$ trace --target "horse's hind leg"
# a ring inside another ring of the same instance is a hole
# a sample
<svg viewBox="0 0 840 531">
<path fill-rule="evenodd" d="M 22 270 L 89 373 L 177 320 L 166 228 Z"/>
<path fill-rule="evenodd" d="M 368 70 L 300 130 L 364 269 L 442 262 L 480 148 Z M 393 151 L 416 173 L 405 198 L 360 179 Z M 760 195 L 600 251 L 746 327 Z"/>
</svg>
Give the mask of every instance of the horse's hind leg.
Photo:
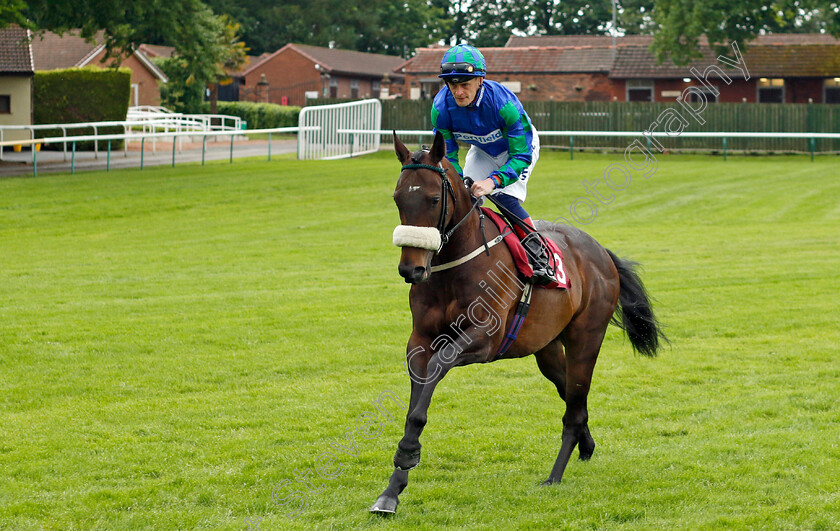
<svg viewBox="0 0 840 531">
<path fill-rule="evenodd" d="M 589 432 L 588 423 L 587 399 L 595 364 L 606 331 L 607 321 L 601 326 L 593 327 L 583 315 L 579 315 L 564 331 L 561 336 L 565 345 L 566 357 L 565 389 L 566 411 L 563 420 L 562 444 L 557 459 L 545 484 L 559 483 L 575 446 L 579 447 L 581 460 L 590 459 L 596 445 Z"/>
<path fill-rule="evenodd" d="M 556 386 L 560 398 L 565 402 L 566 398 L 566 360 L 563 349 L 562 343 L 557 338 L 535 354 L 538 367 L 543 375 Z"/>
</svg>

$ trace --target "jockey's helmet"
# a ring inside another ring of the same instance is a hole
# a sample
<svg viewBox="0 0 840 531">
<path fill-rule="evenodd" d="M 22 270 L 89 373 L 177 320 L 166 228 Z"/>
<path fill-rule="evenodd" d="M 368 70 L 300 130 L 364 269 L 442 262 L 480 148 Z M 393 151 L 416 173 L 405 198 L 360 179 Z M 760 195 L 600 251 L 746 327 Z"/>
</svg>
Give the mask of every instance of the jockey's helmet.
<svg viewBox="0 0 840 531">
<path fill-rule="evenodd" d="M 486 62 L 484 57 L 478 49 L 472 46 L 463 44 L 459 44 L 451 48 L 445 53 L 441 62 L 441 72 L 438 76 L 451 83 L 463 83 L 474 77 L 484 77 L 486 74 Z"/>
</svg>

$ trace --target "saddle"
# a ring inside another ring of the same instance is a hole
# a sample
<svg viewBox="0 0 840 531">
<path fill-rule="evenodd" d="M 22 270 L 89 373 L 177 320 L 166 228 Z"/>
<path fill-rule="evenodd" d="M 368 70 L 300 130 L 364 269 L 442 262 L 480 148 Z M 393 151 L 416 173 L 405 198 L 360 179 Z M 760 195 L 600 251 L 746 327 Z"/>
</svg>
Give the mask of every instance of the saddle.
<svg viewBox="0 0 840 531">
<path fill-rule="evenodd" d="M 537 232 L 531 232 L 521 242 L 509 223 L 496 212 L 486 207 L 480 207 L 485 216 L 492 220 L 502 234 L 508 233 L 503 239 L 513 257 L 517 269 L 522 276 L 530 282 L 544 289 L 561 288 L 567 289 L 570 284 L 563 263 L 562 252 L 557 244 L 553 240 L 544 237 Z M 533 281 L 534 273 L 533 261 L 544 261 L 545 270 L 548 274 L 549 281 L 537 282 Z"/>
</svg>

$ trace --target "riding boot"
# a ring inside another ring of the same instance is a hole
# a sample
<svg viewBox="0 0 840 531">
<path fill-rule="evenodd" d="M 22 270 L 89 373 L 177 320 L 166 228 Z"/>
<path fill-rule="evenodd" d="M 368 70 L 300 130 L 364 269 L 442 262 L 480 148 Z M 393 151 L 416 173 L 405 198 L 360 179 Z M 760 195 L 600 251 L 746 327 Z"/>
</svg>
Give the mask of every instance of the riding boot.
<svg viewBox="0 0 840 531">
<path fill-rule="evenodd" d="M 523 246 L 525 249 L 534 272 L 530 280 L 534 285 L 542 285 L 551 283 L 556 281 L 555 276 L 555 272 L 551 267 L 549 262 L 548 251 L 542 239 L 538 233 L 534 232 L 526 236 L 522 241 Z"/>
</svg>

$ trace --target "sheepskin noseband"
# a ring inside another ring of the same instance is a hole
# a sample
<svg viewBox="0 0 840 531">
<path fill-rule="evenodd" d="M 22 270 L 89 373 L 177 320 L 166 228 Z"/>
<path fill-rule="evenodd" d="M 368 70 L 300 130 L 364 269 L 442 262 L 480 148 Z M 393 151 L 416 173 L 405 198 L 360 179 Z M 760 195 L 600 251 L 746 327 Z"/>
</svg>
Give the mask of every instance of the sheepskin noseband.
<svg viewBox="0 0 840 531">
<path fill-rule="evenodd" d="M 423 227 L 408 225 L 399 225 L 394 229 L 393 236 L 393 242 L 395 246 L 402 247 L 412 247 L 425 249 L 437 252 L 441 246 L 441 235 L 437 228 L 433 227 Z"/>
</svg>

